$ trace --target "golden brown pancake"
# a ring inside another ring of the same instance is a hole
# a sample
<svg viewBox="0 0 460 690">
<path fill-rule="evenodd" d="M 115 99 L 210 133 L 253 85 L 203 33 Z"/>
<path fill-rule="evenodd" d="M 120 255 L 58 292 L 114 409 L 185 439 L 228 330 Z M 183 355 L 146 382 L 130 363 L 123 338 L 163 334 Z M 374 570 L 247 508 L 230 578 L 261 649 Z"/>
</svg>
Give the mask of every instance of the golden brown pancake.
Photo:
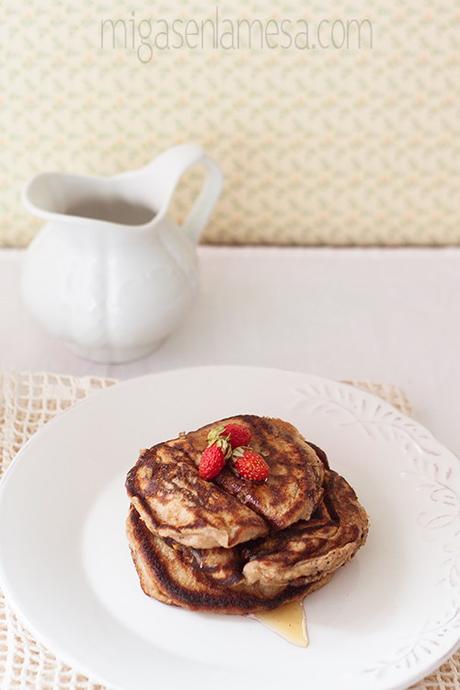
<svg viewBox="0 0 460 690">
<path fill-rule="evenodd" d="M 207 549 L 207 553 L 218 552 L 211 555 L 218 562 L 221 558 L 223 563 L 205 568 L 199 566 L 193 550 L 169 539 L 165 539 L 153 534 L 146 526 L 135 509 L 131 506 L 127 522 L 127 532 L 132 556 L 140 581 L 141 586 L 145 594 L 165 603 L 189 609 L 229 614 L 248 614 L 256 611 L 272 609 L 286 602 L 301 598 L 321 587 L 330 580 L 330 573 L 309 583 L 298 586 L 287 586 L 272 588 L 264 588 L 257 584 L 248 585 L 241 578 L 241 570 L 236 568 L 231 554 L 235 549 Z M 232 584 L 221 578 L 222 571 L 237 581 Z"/>
<path fill-rule="evenodd" d="M 289 583 L 308 581 L 325 572 L 333 572 L 350 560 L 366 539 L 368 531 L 368 517 L 352 488 L 345 479 L 332 470 L 327 470 L 324 485 L 324 498 L 309 521 L 302 520 L 285 530 L 274 533 L 242 547 L 242 553 L 245 564 L 243 570 L 244 577 L 250 584 L 258 582 L 264 585 L 279 585 Z"/>
<path fill-rule="evenodd" d="M 353 490 L 344 479 L 334 472 L 326 470 L 323 500 L 309 521 L 302 520 L 283 531 L 275 531 L 266 537 L 230 548 L 192 549 L 154 534 L 149 530 L 136 510 L 131 507 L 127 523 L 127 531 L 133 559 L 145 593 L 164 602 L 196 610 L 217 611 L 223 613 L 246 613 L 273 608 L 289 601 L 302 598 L 327 583 L 335 571 L 349 561 L 367 538 L 368 519 Z"/>
<path fill-rule="evenodd" d="M 308 444 L 294 426 L 281 420 L 250 415 L 242 415 L 218 421 L 172 440 L 157 445 L 143 452 L 137 463 L 128 474 L 126 485 L 132 504 L 140 514 L 148 528 L 155 534 L 175 539 L 179 543 L 197 548 L 230 547 L 265 535 L 272 529 L 284 529 L 302 519 L 308 520 L 321 499 L 325 467 L 314 448 Z M 249 428 L 252 435 L 250 446 L 264 457 L 269 466 L 269 477 L 263 484 L 249 482 L 236 476 L 228 466 L 210 483 L 198 477 L 198 467 L 201 455 L 207 444 L 208 433 L 214 427 L 229 422 L 240 424 Z"/>
<path fill-rule="evenodd" d="M 217 546 L 230 547 L 238 543 L 266 534 L 269 530 L 264 520 L 232 495 L 227 493 L 213 482 L 206 481 L 199 478 L 197 468 L 190 458 L 189 454 L 177 447 L 164 443 L 154 447 L 144 453 L 135 467 L 129 473 L 126 485 L 132 504 L 140 514 L 148 528 L 155 534 L 174 539 L 182 544 L 202 548 L 208 548 Z"/>
</svg>

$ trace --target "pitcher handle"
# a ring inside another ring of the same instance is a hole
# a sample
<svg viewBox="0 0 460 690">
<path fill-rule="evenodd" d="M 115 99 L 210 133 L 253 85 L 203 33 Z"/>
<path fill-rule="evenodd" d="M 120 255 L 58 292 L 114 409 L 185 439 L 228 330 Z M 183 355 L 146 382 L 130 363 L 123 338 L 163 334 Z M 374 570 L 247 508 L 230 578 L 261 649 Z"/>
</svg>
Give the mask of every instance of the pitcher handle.
<svg viewBox="0 0 460 690">
<path fill-rule="evenodd" d="M 220 168 L 214 160 L 205 154 L 201 146 L 193 144 L 186 144 L 167 150 L 152 163 L 162 167 L 163 177 L 163 183 L 168 186 L 166 202 L 164 206 L 165 212 L 169 206 L 179 181 L 185 172 L 196 165 L 201 165 L 205 168 L 206 174 L 202 187 L 183 225 L 185 229 L 193 239 L 197 242 L 202 231 L 207 223 L 221 192 L 223 184 L 223 176 Z"/>
</svg>

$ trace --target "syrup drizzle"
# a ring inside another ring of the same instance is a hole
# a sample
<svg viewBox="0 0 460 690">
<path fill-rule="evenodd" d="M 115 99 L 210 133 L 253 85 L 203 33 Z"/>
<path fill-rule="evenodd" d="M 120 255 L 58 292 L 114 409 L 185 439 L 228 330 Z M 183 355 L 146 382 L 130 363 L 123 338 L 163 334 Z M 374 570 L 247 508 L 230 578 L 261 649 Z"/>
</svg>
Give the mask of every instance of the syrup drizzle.
<svg viewBox="0 0 460 690">
<path fill-rule="evenodd" d="M 272 611 L 261 612 L 254 615 L 256 619 L 271 630 L 275 632 L 292 644 L 302 647 L 307 647 L 309 643 L 306 626 L 306 620 L 303 602 L 294 601 L 283 605 Z"/>
</svg>

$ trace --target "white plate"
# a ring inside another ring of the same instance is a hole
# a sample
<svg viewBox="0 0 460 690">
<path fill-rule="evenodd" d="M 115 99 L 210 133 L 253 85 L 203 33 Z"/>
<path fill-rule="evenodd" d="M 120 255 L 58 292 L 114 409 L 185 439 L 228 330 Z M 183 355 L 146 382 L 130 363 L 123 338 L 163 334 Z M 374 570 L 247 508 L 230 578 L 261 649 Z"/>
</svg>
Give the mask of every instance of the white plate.
<svg viewBox="0 0 460 690">
<path fill-rule="evenodd" d="M 430 433 L 377 398 L 345 385 L 301 374 L 266 369 L 214 367 L 180 370 L 133 380 L 101 392 L 50 423 L 23 448 L 4 479 L 0 491 L 0 576 L 6 594 L 33 633 L 65 660 L 101 682 L 124 690 L 261 688 L 275 690 L 284 687 L 353 690 L 394 690 L 406 687 L 432 670 L 458 646 L 460 635 L 460 468 L 458 460 L 431 437 Z M 370 514 L 371 526 L 368 542 L 352 562 L 336 574 L 332 582 L 306 600 L 310 648 L 295 648 L 250 618 L 197 614 L 159 604 L 142 594 L 124 536 L 124 521 L 128 505 L 124 490 L 124 476 L 134 462 L 139 449 L 222 417 L 244 412 L 282 417 L 296 424 L 307 437 L 327 450 L 332 465 L 350 481 Z"/>
</svg>

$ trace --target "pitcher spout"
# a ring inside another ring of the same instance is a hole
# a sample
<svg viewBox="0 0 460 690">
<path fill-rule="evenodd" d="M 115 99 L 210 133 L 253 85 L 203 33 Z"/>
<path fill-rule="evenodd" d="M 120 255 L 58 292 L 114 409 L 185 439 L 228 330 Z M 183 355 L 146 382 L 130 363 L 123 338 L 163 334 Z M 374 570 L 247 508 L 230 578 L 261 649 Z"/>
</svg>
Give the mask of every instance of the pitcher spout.
<svg viewBox="0 0 460 690">
<path fill-rule="evenodd" d="M 22 202 L 25 208 L 33 215 L 46 220 L 50 220 L 56 216 L 66 214 L 70 201 L 69 196 L 74 194 L 72 182 L 75 176 L 52 172 L 37 175 L 30 180 L 22 192 Z"/>
<path fill-rule="evenodd" d="M 55 220 L 69 222 L 105 224 L 123 226 L 145 226 L 150 224 L 157 214 L 158 209 L 153 206 L 151 198 L 137 188 L 131 193 L 125 184 L 120 183 L 119 176 L 108 178 L 56 173 L 43 173 L 33 178 L 23 191 L 23 204 L 30 213 L 48 221 Z"/>
</svg>

